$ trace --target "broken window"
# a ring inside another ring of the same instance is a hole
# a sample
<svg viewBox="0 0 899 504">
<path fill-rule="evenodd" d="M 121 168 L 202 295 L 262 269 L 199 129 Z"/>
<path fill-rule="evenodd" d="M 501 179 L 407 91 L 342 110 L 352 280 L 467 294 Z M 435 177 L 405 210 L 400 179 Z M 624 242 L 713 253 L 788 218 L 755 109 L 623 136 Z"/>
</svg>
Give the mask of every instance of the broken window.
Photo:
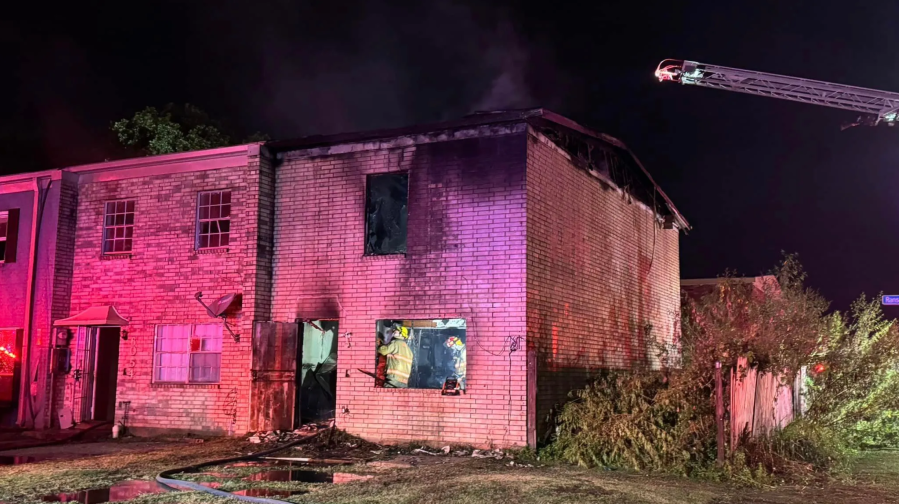
<svg viewBox="0 0 899 504">
<path fill-rule="evenodd" d="M 132 243 L 134 224 L 135 200 L 123 200 L 121 201 L 113 201 L 105 203 L 104 237 L 103 235 L 103 254 L 109 254 L 130 253 L 132 249 Z"/>
<path fill-rule="evenodd" d="M 17 238 L 18 230 L 19 209 L 12 209 L 0 212 L 0 263 L 12 263 L 16 261 Z"/>
<path fill-rule="evenodd" d="M 198 199 L 197 242 L 197 249 L 228 247 L 230 239 L 231 190 L 226 190 L 201 192 Z"/>
<path fill-rule="evenodd" d="M 466 341 L 466 321 L 462 319 L 434 319 L 430 320 L 378 320 L 376 326 L 377 335 L 376 362 L 376 386 L 392 388 L 442 389 L 446 386 L 451 389 L 465 389 L 467 360 Z"/>
<path fill-rule="evenodd" d="M 189 324 L 187 325 L 157 325 L 154 358 L 154 382 L 185 383 L 218 383 L 220 379 L 222 340 L 222 324 Z"/>
<path fill-rule="evenodd" d="M 370 255 L 378 255 L 399 254 L 406 253 L 408 201 L 408 173 L 393 173 L 378 175 L 370 175 L 367 181 L 366 204 L 366 233 L 365 254 Z"/>
</svg>

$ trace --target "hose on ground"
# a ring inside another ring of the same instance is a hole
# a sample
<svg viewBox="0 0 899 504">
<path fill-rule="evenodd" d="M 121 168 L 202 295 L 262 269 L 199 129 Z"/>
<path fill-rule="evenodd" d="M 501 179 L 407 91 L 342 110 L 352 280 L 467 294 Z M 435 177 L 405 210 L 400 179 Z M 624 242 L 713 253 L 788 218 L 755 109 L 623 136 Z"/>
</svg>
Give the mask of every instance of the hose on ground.
<svg viewBox="0 0 899 504">
<path fill-rule="evenodd" d="M 192 482 L 170 478 L 174 474 L 195 471 L 203 467 L 255 459 L 261 457 L 269 455 L 307 441 L 317 436 L 318 434 L 292 441 L 274 448 L 246 455 L 210 461 L 183 467 L 166 470 L 158 474 L 155 479 L 166 491 L 179 491 L 175 486 L 184 487 L 221 497 L 236 499 L 257 504 L 292 504 L 285 501 L 259 497 L 243 496 L 215 489 Z"/>
</svg>

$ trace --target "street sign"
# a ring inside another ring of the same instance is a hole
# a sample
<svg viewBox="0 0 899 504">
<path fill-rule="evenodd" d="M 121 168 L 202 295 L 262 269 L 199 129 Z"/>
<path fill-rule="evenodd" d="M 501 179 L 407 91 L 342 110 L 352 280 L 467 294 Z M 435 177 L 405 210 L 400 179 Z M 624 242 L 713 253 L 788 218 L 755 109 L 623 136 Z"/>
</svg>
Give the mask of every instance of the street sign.
<svg viewBox="0 0 899 504">
<path fill-rule="evenodd" d="M 882 305 L 899 305 L 899 295 L 885 295 L 883 296 L 882 297 Z"/>
</svg>

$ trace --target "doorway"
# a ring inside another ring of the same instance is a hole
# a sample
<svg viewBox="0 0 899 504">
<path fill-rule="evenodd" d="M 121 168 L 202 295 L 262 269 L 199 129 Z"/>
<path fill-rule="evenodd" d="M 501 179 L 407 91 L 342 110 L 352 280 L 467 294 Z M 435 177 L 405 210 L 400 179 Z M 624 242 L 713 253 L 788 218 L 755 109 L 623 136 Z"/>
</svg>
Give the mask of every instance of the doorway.
<svg viewBox="0 0 899 504">
<path fill-rule="evenodd" d="M 336 403 L 338 320 L 312 320 L 304 322 L 301 343 L 298 347 L 300 354 L 298 359 L 301 363 L 297 391 L 297 413 L 294 418 L 300 418 L 302 423 L 316 422 L 335 418 Z"/>
<path fill-rule="evenodd" d="M 22 329 L 0 329 L 0 426 L 7 427 L 15 425 L 18 413 L 19 403 L 19 395 L 21 376 L 21 363 Z"/>
<path fill-rule="evenodd" d="M 98 421 L 113 421 L 115 416 L 117 379 L 118 373 L 120 327 L 85 327 L 80 331 L 83 336 L 83 365 L 82 369 L 83 377 L 81 403 L 81 421 L 93 420 Z"/>
</svg>

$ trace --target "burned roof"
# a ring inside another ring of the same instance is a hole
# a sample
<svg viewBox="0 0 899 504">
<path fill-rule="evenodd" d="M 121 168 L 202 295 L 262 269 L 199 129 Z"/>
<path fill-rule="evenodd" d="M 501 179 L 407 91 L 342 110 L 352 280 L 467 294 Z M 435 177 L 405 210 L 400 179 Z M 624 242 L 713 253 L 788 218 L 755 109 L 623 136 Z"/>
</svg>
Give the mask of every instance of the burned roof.
<svg viewBox="0 0 899 504">
<path fill-rule="evenodd" d="M 767 289 L 774 289 L 776 292 L 780 287 L 776 276 L 772 275 L 762 275 L 764 276 L 746 277 L 726 277 L 695 279 L 681 279 L 680 283 L 682 294 L 688 298 L 697 300 L 715 291 L 718 286 L 726 283 L 732 286 L 744 285 L 748 289 L 750 288 L 758 292 L 763 292 Z"/>
<path fill-rule="evenodd" d="M 266 147 L 276 153 L 333 146 L 339 144 L 370 142 L 394 138 L 409 137 L 468 128 L 509 125 L 519 123 L 524 123 L 551 140 L 559 147 L 567 152 L 576 166 L 613 183 L 619 188 L 665 217 L 668 223 L 683 229 L 689 229 L 690 225 L 631 150 L 622 142 L 616 138 L 583 126 L 563 116 L 542 108 L 517 110 L 502 110 L 478 112 L 453 121 L 418 125 L 400 128 L 328 135 L 314 135 L 290 140 L 266 142 Z"/>
</svg>

